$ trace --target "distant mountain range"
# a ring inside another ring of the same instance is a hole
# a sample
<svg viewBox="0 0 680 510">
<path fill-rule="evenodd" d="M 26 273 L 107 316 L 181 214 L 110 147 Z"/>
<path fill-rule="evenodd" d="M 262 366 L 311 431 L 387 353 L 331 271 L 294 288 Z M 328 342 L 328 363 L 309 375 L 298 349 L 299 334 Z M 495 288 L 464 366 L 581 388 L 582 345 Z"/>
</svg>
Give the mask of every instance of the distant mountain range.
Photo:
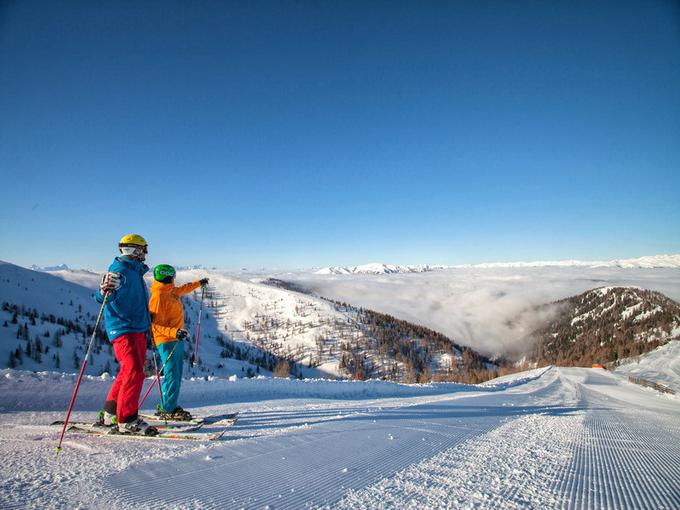
<svg viewBox="0 0 680 510">
<path fill-rule="evenodd" d="M 323 268 L 314 273 L 320 275 L 383 274 L 412 273 L 420 273 L 429 271 L 445 269 L 486 268 L 522 268 L 547 267 L 628 268 L 632 269 L 637 268 L 680 268 L 680 254 L 666 255 L 645 256 L 633 259 L 618 259 L 607 261 L 585 261 L 573 260 L 551 261 L 515 262 L 504 262 L 455 265 L 454 266 L 438 265 L 397 265 L 382 263 L 372 263 L 355 266 L 335 266 Z"/>
<path fill-rule="evenodd" d="M 326 275 L 370 274 L 384 274 L 407 273 L 418 273 L 430 271 L 436 269 L 442 269 L 447 266 L 412 265 L 396 265 L 381 263 L 371 263 L 363 265 L 346 267 L 337 266 L 324 268 L 315 272 L 315 274 Z"/>
<path fill-rule="evenodd" d="M 42 267 L 35 265 L 31 265 L 30 268 L 31 269 L 35 271 L 49 272 L 67 270 L 71 269 L 65 264 L 59 264 L 61 265 L 53 266 Z"/>
<path fill-rule="evenodd" d="M 543 267 L 581 267 L 596 268 L 600 267 L 607 268 L 680 268 L 680 254 L 666 255 L 644 256 L 639 258 L 629 259 L 618 259 L 607 261 L 584 261 L 574 260 L 552 261 L 516 262 L 485 263 L 472 265 L 463 265 L 449 266 L 452 268 L 508 268 Z"/>
</svg>

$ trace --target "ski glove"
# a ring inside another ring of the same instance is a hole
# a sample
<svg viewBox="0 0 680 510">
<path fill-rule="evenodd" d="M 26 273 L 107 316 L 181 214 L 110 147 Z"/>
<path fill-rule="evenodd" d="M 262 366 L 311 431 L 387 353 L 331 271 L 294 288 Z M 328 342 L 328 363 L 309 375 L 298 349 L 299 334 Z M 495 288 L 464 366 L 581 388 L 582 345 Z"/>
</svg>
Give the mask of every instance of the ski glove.
<svg viewBox="0 0 680 510">
<path fill-rule="evenodd" d="M 114 272 L 108 272 L 103 275 L 100 285 L 100 290 L 102 294 L 113 292 L 117 290 L 121 285 L 121 274 Z"/>
<path fill-rule="evenodd" d="M 205 279 L 201 279 L 199 283 L 200 283 L 202 287 L 206 287 L 208 285 L 209 279 L 207 278 L 203 278 Z"/>
<path fill-rule="evenodd" d="M 178 329 L 176 335 L 177 340 L 182 340 L 188 337 L 189 336 L 189 332 L 187 330 L 183 329 Z"/>
</svg>

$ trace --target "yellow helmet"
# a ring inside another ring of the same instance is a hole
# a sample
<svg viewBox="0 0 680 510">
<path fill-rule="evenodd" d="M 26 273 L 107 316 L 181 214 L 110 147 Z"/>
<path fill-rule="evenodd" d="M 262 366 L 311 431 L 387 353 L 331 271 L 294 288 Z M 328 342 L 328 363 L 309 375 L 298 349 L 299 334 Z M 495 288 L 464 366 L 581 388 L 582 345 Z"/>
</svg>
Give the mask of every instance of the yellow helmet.
<svg viewBox="0 0 680 510">
<path fill-rule="evenodd" d="M 141 235 L 135 234 L 129 234 L 122 237 L 119 242 L 119 247 L 126 246 L 139 246 L 146 247 L 149 245 L 146 241 Z"/>
</svg>

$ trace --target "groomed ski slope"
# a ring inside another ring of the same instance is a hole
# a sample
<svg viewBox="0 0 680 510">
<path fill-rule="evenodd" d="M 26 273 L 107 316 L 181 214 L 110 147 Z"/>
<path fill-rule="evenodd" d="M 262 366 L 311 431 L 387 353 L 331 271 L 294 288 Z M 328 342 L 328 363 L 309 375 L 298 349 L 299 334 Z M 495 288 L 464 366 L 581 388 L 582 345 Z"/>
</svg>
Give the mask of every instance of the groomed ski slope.
<svg viewBox="0 0 680 510">
<path fill-rule="evenodd" d="M 205 444 L 117 440 L 69 434 L 60 459 L 52 454 L 59 432 L 43 425 L 60 413 L 27 411 L 2 414 L 0 453 L 5 460 L 0 481 L 0 508 L 117 508 L 126 509 L 189 508 L 367 508 L 680 508 L 680 400 L 628 383 L 624 377 L 601 370 L 553 368 L 541 373 L 457 392 L 454 384 L 445 386 L 449 393 L 438 393 L 434 384 L 421 387 L 422 395 L 371 398 L 368 391 L 361 400 L 305 397 L 283 398 L 288 390 L 278 391 L 276 380 L 262 386 L 263 393 L 249 401 L 225 403 L 201 409 L 205 412 L 242 411 L 238 425 L 227 431 L 225 442 Z M 186 386 L 187 405 L 200 405 L 192 399 L 206 392 L 190 382 Z M 79 417 L 91 417 L 95 413 L 80 411 Z"/>
</svg>

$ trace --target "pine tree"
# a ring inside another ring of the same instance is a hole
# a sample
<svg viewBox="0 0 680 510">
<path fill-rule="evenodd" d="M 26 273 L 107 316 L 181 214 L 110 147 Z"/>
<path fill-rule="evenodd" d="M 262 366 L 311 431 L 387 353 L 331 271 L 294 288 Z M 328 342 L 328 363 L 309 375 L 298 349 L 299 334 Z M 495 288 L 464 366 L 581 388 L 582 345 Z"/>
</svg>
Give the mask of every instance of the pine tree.
<svg viewBox="0 0 680 510">
<path fill-rule="evenodd" d="M 10 353 L 8 365 L 9 368 L 16 368 L 17 364 L 17 362 L 14 351 L 11 351 Z"/>
</svg>

